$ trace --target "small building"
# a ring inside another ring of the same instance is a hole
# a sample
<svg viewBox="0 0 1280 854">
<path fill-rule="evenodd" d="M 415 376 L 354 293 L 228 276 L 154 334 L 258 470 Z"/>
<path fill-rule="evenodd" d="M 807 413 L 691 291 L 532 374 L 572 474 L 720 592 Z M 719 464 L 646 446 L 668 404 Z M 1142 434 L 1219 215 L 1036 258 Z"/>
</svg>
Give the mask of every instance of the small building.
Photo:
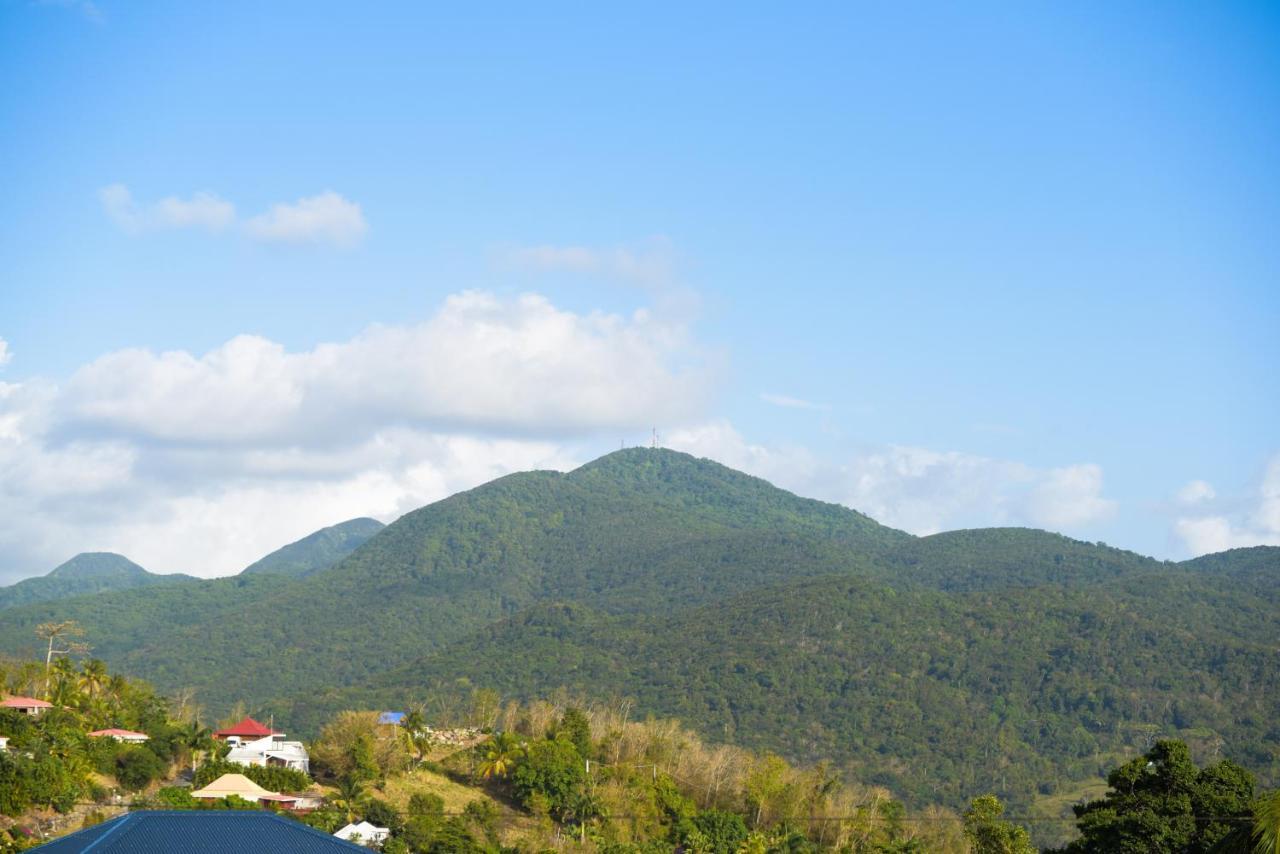
<svg viewBox="0 0 1280 854">
<path fill-rule="evenodd" d="M 259 854 L 266 851 L 275 854 L 338 854 L 367 851 L 359 846 L 323 833 L 294 820 L 263 811 L 212 810 L 174 811 L 147 810 L 129 813 L 58 839 L 34 849 L 42 854 L 151 854 L 155 852 L 181 852 L 185 854 Z"/>
<path fill-rule="evenodd" d="M 380 846 L 388 837 L 390 832 L 389 828 L 378 827 L 365 820 L 358 823 L 346 825 L 334 834 L 334 836 L 347 841 L 361 844 L 372 843 Z"/>
<path fill-rule="evenodd" d="M 380 725 L 401 726 L 407 713 L 401 712 L 387 711 L 389 712 L 381 712 L 377 722 Z"/>
<path fill-rule="evenodd" d="M 148 734 L 117 728 L 108 728 L 87 733 L 88 737 L 108 737 L 120 742 L 132 744 L 140 744 L 149 740 Z"/>
<path fill-rule="evenodd" d="M 22 696 L 12 696 L 0 701 L 0 709 L 13 709 L 32 716 L 37 716 L 54 706 L 50 703 L 39 699 Z"/>
<path fill-rule="evenodd" d="M 0 736 L 0 751 L 8 751 L 8 745 L 9 737 L 5 736 Z"/>
<path fill-rule="evenodd" d="M 268 736 L 277 735 L 275 731 L 250 717 L 245 717 L 243 720 L 229 727 L 213 732 L 213 738 L 228 741 L 234 739 L 239 741 L 260 739 Z M 283 732 L 278 735 L 284 736 Z"/>
<path fill-rule="evenodd" d="M 228 740 L 233 746 L 225 758 L 230 762 L 246 765 L 286 767 L 309 774 L 309 755 L 303 743 L 298 741 L 285 741 L 281 732 L 252 741 L 238 741 L 234 736 Z"/>
<path fill-rule="evenodd" d="M 192 797 L 199 800 L 219 800 L 233 795 L 250 802 L 273 802 L 283 805 L 284 801 L 292 802 L 296 799 L 267 790 L 243 775 L 229 773 L 219 777 L 203 788 L 192 792 Z"/>
</svg>

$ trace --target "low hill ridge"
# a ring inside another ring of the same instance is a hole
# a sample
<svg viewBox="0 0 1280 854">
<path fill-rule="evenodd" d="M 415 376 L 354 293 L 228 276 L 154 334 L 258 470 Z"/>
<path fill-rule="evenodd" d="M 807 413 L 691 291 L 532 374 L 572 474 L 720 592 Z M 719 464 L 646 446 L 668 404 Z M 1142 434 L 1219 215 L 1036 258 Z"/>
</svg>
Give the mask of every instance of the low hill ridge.
<svg viewBox="0 0 1280 854">
<path fill-rule="evenodd" d="M 362 545 L 384 528 L 382 523 L 372 518 L 361 517 L 326 527 L 270 553 L 242 570 L 242 574 L 268 573 L 299 577 L 303 577 L 330 567 Z"/>
</svg>

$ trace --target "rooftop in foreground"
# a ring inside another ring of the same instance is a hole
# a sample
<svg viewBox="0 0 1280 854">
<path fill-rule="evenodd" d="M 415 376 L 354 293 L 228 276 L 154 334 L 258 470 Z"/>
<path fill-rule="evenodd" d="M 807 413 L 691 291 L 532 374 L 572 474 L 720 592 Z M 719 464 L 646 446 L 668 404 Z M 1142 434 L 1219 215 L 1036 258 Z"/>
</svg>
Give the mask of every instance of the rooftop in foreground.
<svg viewBox="0 0 1280 854">
<path fill-rule="evenodd" d="M 145 852 L 167 852 L 171 854 L 254 854 L 268 851 L 277 854 L 317 854 L 359 851 L 367 853 L 367 849 L 328 835 L 295 821 L 264 811 L 141 811 L 130 813 L 32 849 L 49 854 L 69 854 L 81 852 L 96 854 L 141 854 Z"/>
</svg>

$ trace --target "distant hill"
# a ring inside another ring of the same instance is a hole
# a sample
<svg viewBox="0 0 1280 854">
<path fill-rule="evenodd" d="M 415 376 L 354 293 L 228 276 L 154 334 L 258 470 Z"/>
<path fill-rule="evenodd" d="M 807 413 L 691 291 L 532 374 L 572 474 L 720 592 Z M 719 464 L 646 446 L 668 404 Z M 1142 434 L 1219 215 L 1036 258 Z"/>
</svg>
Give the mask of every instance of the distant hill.
<svg viewBox="0 0 1280 854">
<path fill-rule="evenodd" d="M 381 522 L 371 518 L 358 518 L 324 528 L 267 555 L 244 569 L 243 574 L 271 573 L 296 577 L 302 577 L 327 568 L 348 555 L 385 527 Z"/>
<path fill-rule="evenodd" d="M 89 594 L 126 590 L 152 585 L 196 580 L 190 576 L 177 574 L 169 575 L 152 574 L 122 555 L 108 552 L 90 552 L 79 554 L 56 567 L 43 577 L 29 578 L 6 587 L 0 587 L 0 610 L 37 602 L 57 600 Z"/>
<path fill-rule="evenodd" d="M 713 462 L 666 450 L 628 449 L 569 472 L 527 472 L 504 477 L 404 515 L 335 564 L 304 576 L 263 570 L 177 587 L 156 586 L 36 604 L 0 612 L 0 653 L 32 650 L 34 625 L 49 619 L 78 619 L 109 664 L 166 688 L 193 687 L 215 712 L 240 699 L 274 710 L 277 722 L 305 734 L 334 709 L 405 706 L 464 680 L 526 698 L 563 688 L 591 696 L 631 696 L 638 714 L 679 715 L 706 733 L 797 757 L 833 757 L 849 775 L 908 794 L 914 801 L 962 805 L 962 796 L 989 790 L 1024 808 L 1033 796 L 1054 797 L 1139 749 L 1155 734 L 1178 734 L 1204 753 L 1235 758 L 1273 784 L 1280 781 L 1280 681 L 1274 642 L 1280 635 L 1280 548 L 1244 549 L 1177 564 L 1032 529 L 984 529 L 916 538 L 843 507 L 800 497 Z"/>
</svg>

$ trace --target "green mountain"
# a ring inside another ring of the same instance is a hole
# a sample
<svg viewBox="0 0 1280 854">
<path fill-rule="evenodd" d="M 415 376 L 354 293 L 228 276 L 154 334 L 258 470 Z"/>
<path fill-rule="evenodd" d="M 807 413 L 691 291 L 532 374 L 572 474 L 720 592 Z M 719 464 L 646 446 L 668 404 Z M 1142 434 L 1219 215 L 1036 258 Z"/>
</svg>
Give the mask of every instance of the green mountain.
<svg viewBox="0 0 1280 854">
<path fill-rule="evenodd" d="M 56 567 L 43 577 L 29 578 L 6 587 L 0 587 L 0 610 L 31 603 L 58 600 L 90 594 L 131 589 L 152 585 L 195 580 L 190 576 L 177 574 L 163 575 L 151 573 L 121 555 L 107 552 L 80 553 Z"/>
<path fill-rule="evenodd" d="M 348 555 L 383 528 L 382 523 L 370 518 L 357 518 L 324 528 L 267 555 L 244 569 L 243 574 L 270 573 L 299 577 L 305 576 L 329 567 Z"/>
<path fill-rule="evenodd" d="M 1273 782 L 1280 779 L 1280 695 L 1275 640 L 1280 634 L 1280 549 L 1246 549 L 1177 564 L 1031 529 L 988 529 L 915 538 L 846 508 L 799 497 L 712 462 L 669 451 L 631 448 L 572 471 L 513 474 L 405 515 L 331 567 L 300 578 L 266 571 L 174 587 L 154 587 L 33 605 L 0 613 L 0 653 L 32 650 L 34 625 L 50 619 L 78 619 L 111 666 L 149 679 L 163 689 L 192 686 L 213 711 L 240 699 L 274 710 L 277 720 L 304 734 L 336 708 L 399 707 L 452 688 L 461 679 L 527 698 L 563 688 L 592 696 L 632 696 L 639 714 L 675 714 L 709 734 L 802 758 L 833 757 L 851 774 L 928 802 L 958 803 L 978 791 L 994 790 L 1014 804 L 1068 790 L 1159 734 L 1180 735 L 1206 754 L 1231 756 Z"/>
</svg>

